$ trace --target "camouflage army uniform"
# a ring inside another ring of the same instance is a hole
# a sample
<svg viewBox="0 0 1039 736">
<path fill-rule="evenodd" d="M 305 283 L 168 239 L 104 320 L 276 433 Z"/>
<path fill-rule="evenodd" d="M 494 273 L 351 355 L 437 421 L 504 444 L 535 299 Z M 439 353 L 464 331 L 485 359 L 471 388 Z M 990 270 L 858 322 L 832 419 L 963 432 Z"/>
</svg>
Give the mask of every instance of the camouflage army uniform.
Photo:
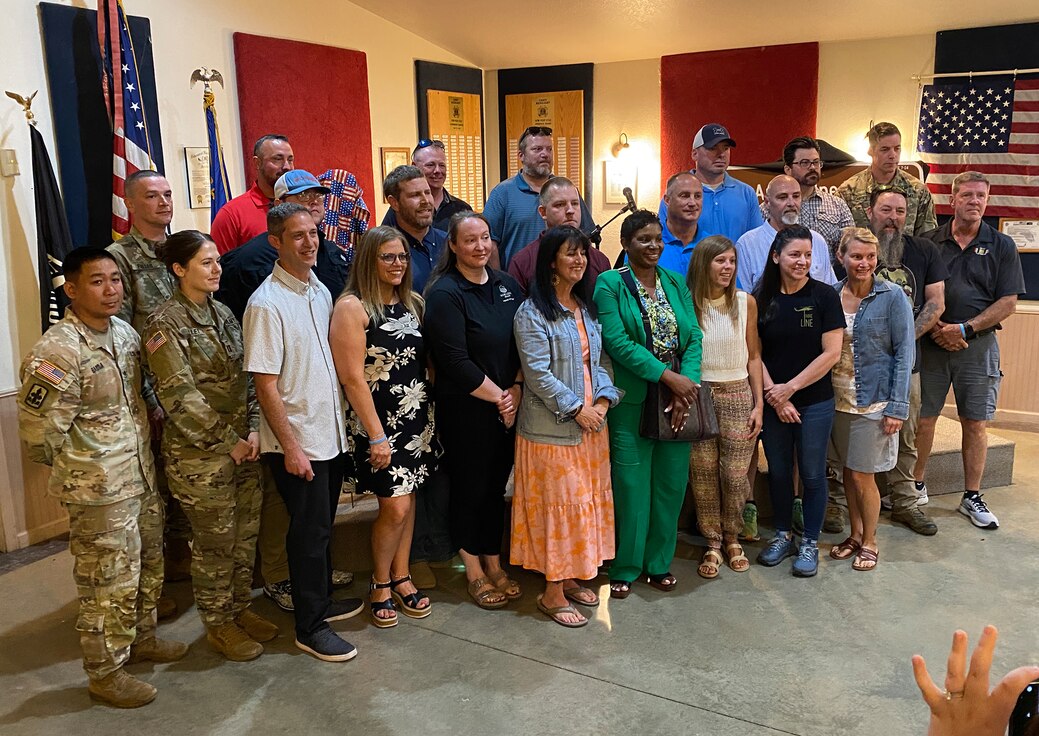
<svg viewBox="0 0 1039 736">
<path fill-rule="evenodd" d="M 897 169 L 895 176 L 887 186 L 900 189 L 907 194 L 907 212 L 904 230 L 907 235 L 920 235 L 937 227 L 934 203 L 931 193 L 922 181 Z M 867 168 L 844 181 L 839 187 L 837 193 L 849 206 L 856 226 L 866 228 L 870 226 L 866 212 L 869 207 L 871 194 L 878 185 L 874 180 L 871 169 Z"/>
<path fill-rule="evenodd" d="M 121 667 L 128 657 L 131 644 L 155 635 L 155 607 L 163 580 L 162 533 L 164 512 L 158 497 L 146 405 L 141 397 L 141 354 L 139 337 L 128 323 L 113 317 L 107 334 L 97 333 L 85 325 L 70 308 L 63 319 L 42 336 L 21 364 L 22 387 L 18 397 L 20 435 L 27 444 L 30 459 L 51 466 L 50 493 L 59 498 L 70 514 L 70 551 L 75 558 L 73 574 L 80 598 L 77 623 L 87 676 L 99 680 Z"/>
<path fill-rule="evenodd" d="M 155 310 L 173 296 L 175 284 L 164 263 L 156 257 L 155 248 L 158 242 L 145 239 L 136 227 L 132 227 L 129 233 L 106 248 L 115 258 L 122 277 L 124 288 L 124 300 L 118 316 L 131 324 L 138 334 L 142 336 L 146 320 Z M 185 515 L 176 502 L 171 502 L 157 436 L 152 448 L 157 457 L 158 475 L 158 492 L 166 506 L 167 514 L 165 536 L 167 545 L 175 541 L 181 550 L 186 550 L 186 545 L 191 536 L 190 526 Z M 145 381 L 144 396 L 150 408 L 157 408 L 159 403 L 146 376 Z M 170 559 L 178 548 L 174 547 Z"/>
<path fill-rule="evenodd" d="M 232 622 L 249 604 L 261 501 L 259 464 L 251 461 L 236 465 L 229 455 L 238 442 L 259 427 L 259 411 L 249 374 L 242 371 L 244 350 L 241 329 L 228 307 L 211 298 L 202 306 L 194 304 L 177 288 L 173 298 L 157 309 L 146 322 L 144 337 L 148 373 L 168 416 L 162 439 L 162 449 L 170 489 L 190 521 L 193 533 L 192 576 L 195 600 L 204 624 L 213 627 Z"/>
</svg>

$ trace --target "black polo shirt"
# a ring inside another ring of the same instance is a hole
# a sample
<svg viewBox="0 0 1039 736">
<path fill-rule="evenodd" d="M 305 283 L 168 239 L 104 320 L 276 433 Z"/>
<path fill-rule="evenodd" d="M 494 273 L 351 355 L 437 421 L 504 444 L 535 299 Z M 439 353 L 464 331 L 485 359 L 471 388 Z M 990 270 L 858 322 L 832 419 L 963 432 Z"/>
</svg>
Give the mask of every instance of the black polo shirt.
<svg viewBox="0 0 1039 736">
<path fill-rule="evenodd" d="M 248 300 L 263 281 L 272 273 L 279 254 L 269 242 L 266 232 L 223 255 L 220 260 L 222 271 L 219 291 L 215 293 L 216 299 L 227 305 L 241 324 Z M 344 251 L 331 241 L 319 230 L 320 241 L 316 265 L 313 269 L 318 278 L 328 289 L 334 302 L 345 288 L 350 266 Z"/>
<path fill-rule="evenodd" d="M 985 223 L 981 223 L 978 234 L 966 248 L 961 248 L 952 235 L 952 220 L 944 225 L 923 235 L 936 244 L 949 273 L 945 286 L 945 311 L 941 318 L 945 323 L 961 323 L 975 317 L 1002 297 L 1024 294 L 1026 290 L 1020 258 L 1016 245 L 1011 239 Z"/>
<path fill-rule="evenodd" d="M 518 353 L 513 335 L 513 319 L 523 299 L 522 292 L 517 282 L 506 273 L 488 268 L 489 278 L 485 284 L 472 283 L 454 269 L 444 275 L 431 285 L 427 293 L 423 329 L 435 366 L 435 392 L 438 397 L 469 395 L 488 377 L 499 387 L 506 389 L 512 386 L 520 366 Z"/>
<path fill-rule="evenodd" d="M 432 227 L 447 232 L 451 217 L 458 212 L 465 211 L 472 211 L 473 209 L 467 202 L 451 195 L 445 188 L 441 205 L 435 210 Z M 399 227 L 395 211 L 391 207 L 380 223 L 385 226 Z"/>
</svg>

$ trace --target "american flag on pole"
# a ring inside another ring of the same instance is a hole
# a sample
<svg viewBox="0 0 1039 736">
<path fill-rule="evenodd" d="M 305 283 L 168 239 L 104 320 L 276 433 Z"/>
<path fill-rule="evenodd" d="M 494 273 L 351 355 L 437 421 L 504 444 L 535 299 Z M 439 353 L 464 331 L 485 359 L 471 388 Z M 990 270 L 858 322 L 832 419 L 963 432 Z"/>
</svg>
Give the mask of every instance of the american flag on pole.
<svg viewBox="0 0 1039 736">
<path fill-rule="evenodd" d="M 113 210 L 112 225 L 113 237 L 117 239 L 128 232 L 130 227 L 129 214 L 123 201 L 125 178 L 138 170 L 155 169 L 135 56 L 121 0 L 98 0 L 98 35 L 102 61 L 102 83 L 106 104 L 113 127 Z"/>
<path fill-rule="evenodd" d="M 1039 218 L 1039 79 L 1015 80 L 1013 76 L 978 77 L 966 83 L 934 84 L 925 86 L 922 93 L 918 135 L 918 148 L 922 160 L 931 166 L 926 185 L 933 193 L 937 214 L 951 214 L 951 184 L 957 174 L 970 169 L 985 173 L 992 184 L 986 215 L 1016 218 Z"/>
</svg>

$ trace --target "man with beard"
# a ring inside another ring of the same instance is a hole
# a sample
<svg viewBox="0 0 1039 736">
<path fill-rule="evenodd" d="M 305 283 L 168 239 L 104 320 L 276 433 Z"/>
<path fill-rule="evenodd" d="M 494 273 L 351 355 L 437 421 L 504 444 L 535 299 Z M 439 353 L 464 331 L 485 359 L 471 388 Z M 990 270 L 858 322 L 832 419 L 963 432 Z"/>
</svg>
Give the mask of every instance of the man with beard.
<svg viewBox="0 0 1039 736">
<path fill-rule="evenodd" d="M 664 246 L 663 251 L 658 261 L 659 266 L 686 276 L 693 250 L 697 243 L 712 234 L 698 224 L 703 207 L 703 185 L 695 175 L 687 171 L 682 171 L 670 177 L 665 190 L 664 201 L 667 206 L 667 217 L 662 223 L 662 239 Z"/>
<path fill-rule="evenodd" d="M 792 139 L 783 149 L 784 172 L 798 181 L 801 189 L 801 206 L 799 223 L 822 235 L 827 244 L 833 267 L 838 278 L 843 278 L 844 271 L 835 255 L 843 229 L 854 224 L 852 214 L 844 200 L 817 186 L 824 165 L 818 142 L 811 137 L 803 136 Z M 767 219 L 768 215 L 765 203 L 761 207 L 763 216 Z"/>
<path fill-rule="evenodd" d="M 875 188 L 885 185 L 899 189 L 906 193 L 907 202 L 905 230 L 912 235 L 920 235 L 937 227 L 933 198 L 926 185 L 918 179 L 899 170 L 898 166 L 901 155 L 901 133 L 893 123 L 881 122 L 873 126 L 867 133 L 871 163 L 870 167 L 849 178 L 840 185 L 837 193 L 847 204 L 858 227 L 869 227 L 868 208 L 871 195 Z"/>
<path fill-rule="evenodd" d="M 538 198 L 538 212 L 544 221 L 545 227 L 536 239 L 521 250 L 512 258 L 507 272 L 516 279 L 526 296 L 529 292 L 529 285 L 534 277 L 541 238 L 548 229 L 561 226 L 567 226 L 578 228 L 581 209 L 581 200 L 577 189 L 570 180 L 564 177 L 551 177 L 541 188 Z M 610 260 L 599 250 L 593 247 L 587 254 L 588 261 L 587 266 L 593 286 L 599 274 L 611 268 Z"/>
<path fill-rule="evenodd" d="M 447 161 L 445 145 L 443 141 L 424 139 L 419 141 L 411 157 L 412 165 L 422 170 L 430 189 L 434 209 L 432 226 L 438 230 L 447 231 L 451 217 L 456 213 L 462 211 L 471 211 L 472 207 L 466 202 L 448 192 L 444 186 L 447 173 Z M 384 217 L 381 224 L 385 226 L 399 227 L 396 212 L 391 208 Z"/>
<path fill-rule="evenodd" d="M 928 240 L 908 235 L 904 232 L 907 204 L 906 194 L 898 189 L 879 187 L 873 190 L 867 212 L 871 229 L 879 240 L 877 275 L 897 285 L 904 290 L 914 308 L 915 334 L 917 341 L 935 325 L 944 308 L 944 284 L 948 272 L 936 247 Z M 885 484 L 890 494 L 882 499 L 883 508 L 892 510 L 891 519 L 908 527 L 918 534 L 929 536 L 937 533 L 938 526 L 921 508 L 927 501 L 925 484 L 915 482 L 914 471 L 917 460 L 916 438 L 921 404 L 919 343 L 910 385 L 909 414 L 900 431 L 897 462 L 894 469 L 885 474 Z M 840 469 L 830 466 L 830 498 L 824 522 L 824 531 L 841 534 L 844 528 L 843 510 L 846 500 Z M 831 447 L 831 464 L 834 455 Z"/>
<path fill-rule="evenodd" d="M 538 213 L 538 195 L 543 185 L 552 177 L 553 157 L 552 129 L 544 126 L 531 126 L 524 130 L 518 142 L 518 154 L 520 169 L 516 176 L 501 182 L 491 191 L 482 213 L 490 225 L 490 236 L 497 246 L 491 253 L 490 267 L 507 269 L 512 258 L 518 251 L 538 237 L 543 228 L 543 222 Z M 580 229 L 587 233 L 594 229 L 595 224 L 587 204 L 580 199 Z"/>
<path fill-rule="evenodd" d="M 952 385 L 962 432 L 962 454 L 965 488 L 959 509 L 977 528 L 998 529 L 998 520 L 988 509 L 979 492 L 987 454 L 986 424 L 994 417 L 1001 376 L 999 349 L 995 332 L 1003 321 L 1015 312 L 1018 297 L 1026 291 L 1020 257 L 1013 240 L 982 221 L 991 186 L 982 172 L 968 171 L 955 176 L 951 189 L 953 219 L 925 236 L 936 244 L 949 271 L 944 313 L 921 343 L 921 375 L 922 401 L 918 440 L 919 455 L 915 478 L 923 481 L 938 416 Z"/>
<path fill-rule="evenodd" d="M 763 272 L 772 244 L 779 230 L 799 224 L 801 201 L 801 189 L 797 180 L 787 175 L 779 175 L 771 180 L 767 186 L 765 195 L 768 218 L 765 223 L 745 233 L 736 243 L 738 257 L 737 276 L 740 287 L 748 291 L 752 290 Z M 811 278 L 833 285 L 837 281 L 832 268 L 826 243 L 819 233 L 812 231 L 812 261 L 810 269 Z"/>
<path fill-rule="evenodd" d="M 220 253 L 224 254 L 257 236 L 267 232 L 266 214 L 274 202 L 274 185 L 282 175 L 294 168 L 294 154 L 286 136 L 277 134 L 267 134 L 257 139 L 253 149 L 253 162 L 256 168 L 256 181 L 250 189 L 226 203 L 217 214 L 212 223 L 211 236 Z"/>
<path fill-rule="evenodd" d="M 433 227 L 434 207 L 430 186 L 422 170 L 414 166 L 404 165 L 393 169 L 383 182 L 383 191 L 396 218 L 396 228 L 404 235 L 411 258 L 412 289 L 419 294 L 423 291 L 430 274 L 439 259 L 447 239 L 447 232 Z"/>
<path fill-rule="evenodd" d="M 715 122 L 701 127 L 694 136 L 691 154 L 694 167 L 691 173 L 702 183 L 703 211 L 700 224 L 713 234 L 723 235 L 734 242 L 747 232 L 762 224 L 762 216 L 754 190 L 748 185 L 727 174 L 731 159 L 731 149 L 737 145 L 725 127 Z M 669 214 L 667 200 L 662 198 L 658 213 L 660 223 L 666 223 Z"/>
</svg>

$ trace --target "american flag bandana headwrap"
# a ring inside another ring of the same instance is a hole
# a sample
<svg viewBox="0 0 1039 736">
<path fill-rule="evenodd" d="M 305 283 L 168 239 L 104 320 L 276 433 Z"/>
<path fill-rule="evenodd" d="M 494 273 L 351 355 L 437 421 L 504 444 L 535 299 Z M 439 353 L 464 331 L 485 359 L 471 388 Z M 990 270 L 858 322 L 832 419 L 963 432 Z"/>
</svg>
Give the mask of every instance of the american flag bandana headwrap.
<svg viewBox="0 0 1039 736">
<path fill-rule="evenodd" d="M 348 171 L 339 169 L 329 169 L 317 177 L 321 184 L 332 190 L 326 197 L 326 214 L 322 229 L 327 239 L 336 243 L 346 254 L 348 264 L 352 264 L 354 250 L 362 235 L 367 231 L 371 215 L 362 198 L 363 191 L 359 186 L 355 176 Z"/>
<path fill-rule="evenodd" d="M 125 192 L 125 179 L 135 171 L 155 169 L 135 56 L 121 0 L 98 0 L 98 36 L 102 62 L 102 84 L 106 104 L 113 127 L 113 189 L 112 198 L 113 214 L 112 223 L 113 237 L 117 239 L 130 231 L 129 214 L 123 200 Z"/>
</svg>

